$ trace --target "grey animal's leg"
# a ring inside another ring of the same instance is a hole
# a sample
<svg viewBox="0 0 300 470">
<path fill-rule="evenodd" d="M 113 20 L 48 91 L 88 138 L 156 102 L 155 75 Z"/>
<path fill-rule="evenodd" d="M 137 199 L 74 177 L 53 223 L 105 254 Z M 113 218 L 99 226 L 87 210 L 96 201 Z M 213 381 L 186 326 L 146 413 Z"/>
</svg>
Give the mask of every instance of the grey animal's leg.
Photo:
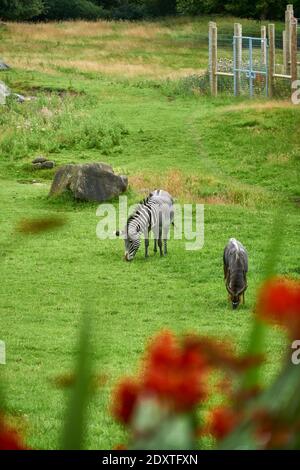
<svg viewBox="0 0 300 470">
<path fill-rule="evenodd" d="M 150 242 L 149 241 L 149 237 L 145 237 L 145 256 L 146 258 L 149 257 L 149 246 Z"/>
</svg>

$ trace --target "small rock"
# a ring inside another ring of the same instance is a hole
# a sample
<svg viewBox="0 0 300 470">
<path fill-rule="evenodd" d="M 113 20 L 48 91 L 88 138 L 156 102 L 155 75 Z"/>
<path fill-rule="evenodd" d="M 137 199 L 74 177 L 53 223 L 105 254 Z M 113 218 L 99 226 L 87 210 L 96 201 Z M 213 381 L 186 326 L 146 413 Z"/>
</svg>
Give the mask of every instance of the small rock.
<svg viewBox="0 0 300 470">
<path fill-rule="evenodd" d="M 11 95 L 16 99 L 18 103 L 22 103 L 35 100 L 37 98 L 33 97 L 26 97 L 20 94 L 14 93 Z"/>
<path fill-rule="evenodd" d="M 36 169 L 51 169 L 55 167 L 55 162 L 53 161 L 43 161 L 45 162 L 35 163 L 34 162 L 33 167 Z"/>
<path fill-rule="evenodd" d="M 26 101 L 26 98 L 22 95 L 15 93 L 13 93 L 13 95 L 17 100 L 20 103 L 22 103 Z"/>
<path fill-rule="evenodd" d="M 0 61 L 0 71 L 7 70 L 11 69 L 10 68 L 7 64 L 2 61 Z"/>
<path fill-rule="evenodd" d="M 39 163 L 43 163 L 47 161 L 48 159 L 46 157 L 42 156 L 39 156 L 35 158 L 32 162 L 34 164 Z"/>
</svg>

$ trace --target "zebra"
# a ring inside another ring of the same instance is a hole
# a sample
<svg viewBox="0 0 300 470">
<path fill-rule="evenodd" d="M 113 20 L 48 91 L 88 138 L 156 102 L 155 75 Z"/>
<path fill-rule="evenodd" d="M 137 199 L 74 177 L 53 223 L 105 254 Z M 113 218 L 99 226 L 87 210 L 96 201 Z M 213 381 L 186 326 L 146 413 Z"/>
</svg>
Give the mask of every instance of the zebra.
<svg viewBox="0 0 300 470">
<path fill-rule="evenodd" d="M 154 252 L 158 252 L 157 245 L 159 248 L 161 256 L 167 256 L 167 242 L 169 234 L 170 226 L 173 222 L 174 218 L 173 199 L 170 194 L 162 190 L 156 190 L 150 193 L 148 197 L 139 203 L 134 213 L 129 217 L 124 231 L 120 232 L 115 232 L 117 236 L 123 235 L 125 243 L 125 260 L 129 262 L 133 260 L 141 244 L 141 235 L 143 235 L 145 240 L 145 257 L 149 257 L 149 237 L 151 230 L 154 235 Z"/>
<path fill-rule="evenodd" d="M 224 265 L 224 275 L 226 286 L 233 309 L 236 310 L 239 306 L 241 302 L 242 297 L 245 304 L 245 292 L 247 288 L 248 259 L 248 255 L 246 250 L 242 244 L 236 239 L 232 238 L 225 248 L 223 257 Z"/>
</svg>

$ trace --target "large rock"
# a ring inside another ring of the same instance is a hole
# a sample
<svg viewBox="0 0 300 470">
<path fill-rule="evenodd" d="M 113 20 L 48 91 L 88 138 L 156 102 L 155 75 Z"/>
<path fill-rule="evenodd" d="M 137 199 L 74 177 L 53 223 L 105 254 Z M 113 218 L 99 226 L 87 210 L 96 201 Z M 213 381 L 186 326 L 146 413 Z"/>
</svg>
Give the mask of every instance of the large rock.
<svg viewBox="0 0 300 470">
<path fill-rule="evenodd" d="M 52 196 L 59 195 L 65 191 L 70 190 L 76 199 L 87 201 L 102 202 L 107 201 L 118 196 L 126 190 L 128 186 L 128 181 L 127 177 L 114 174 L 112 167 L 104 163 L 91 163 L 79 165 L 71 164 L 59 168 L 55 175 L 49 195 Z"/>
</svg>

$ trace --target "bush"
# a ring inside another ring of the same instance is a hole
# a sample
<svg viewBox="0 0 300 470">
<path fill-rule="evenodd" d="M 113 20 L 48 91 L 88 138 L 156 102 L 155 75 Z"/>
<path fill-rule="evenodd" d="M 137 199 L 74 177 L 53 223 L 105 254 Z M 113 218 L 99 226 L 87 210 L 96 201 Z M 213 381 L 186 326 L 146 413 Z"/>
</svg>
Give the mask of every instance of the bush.
<svg viewBox="0 0 300 470">
<path fill-rule="evenodd" d="M 127 20 L 139 20 L 145 18 L 147 15 L 147 10 L 145 6 L 146 5 L 142 5 L 125 1 L 126 2 L 122 2 L 119 6 L 112 9 L 109 15 L 111 19 L 120 20 L 118 19 Z"/>
<path fill-rule="evenodd" d="M 93 20 L 105 17 L 105 10 L 100 6 L 95 4 L 89 0 L 46 0 L 46 5 L 44 14 L 42 15 L 42 19 L 56 20 L 75 19 L 82 19 Z"/>
<path fill-rule="evenodd" d="M 44 10 L 44 0 L 0 0 L 0 17 L 4 20 L 27 20 L 33 17 L 40 15 Z"/>
<path fill-rule="evenodd" d="M 96 109 L 85 108 L 79 97 L 77 102 L 67 98 L 63 99 L 56 97 L 46 98 L 40 98 L 34 102 L 22 106 L 14 102 L 8 104 L 9 109 L 0 115 L 0 125 L 3 129 L 0 139 L 0 158 L 19 159 L 33 156 L 37 153 L 57 153 L 69 149 L 97 149 L 106 155 L 119 150 L 126 131 L 123 125 L 112 116 L 104 115 Z"/>
</svg>

